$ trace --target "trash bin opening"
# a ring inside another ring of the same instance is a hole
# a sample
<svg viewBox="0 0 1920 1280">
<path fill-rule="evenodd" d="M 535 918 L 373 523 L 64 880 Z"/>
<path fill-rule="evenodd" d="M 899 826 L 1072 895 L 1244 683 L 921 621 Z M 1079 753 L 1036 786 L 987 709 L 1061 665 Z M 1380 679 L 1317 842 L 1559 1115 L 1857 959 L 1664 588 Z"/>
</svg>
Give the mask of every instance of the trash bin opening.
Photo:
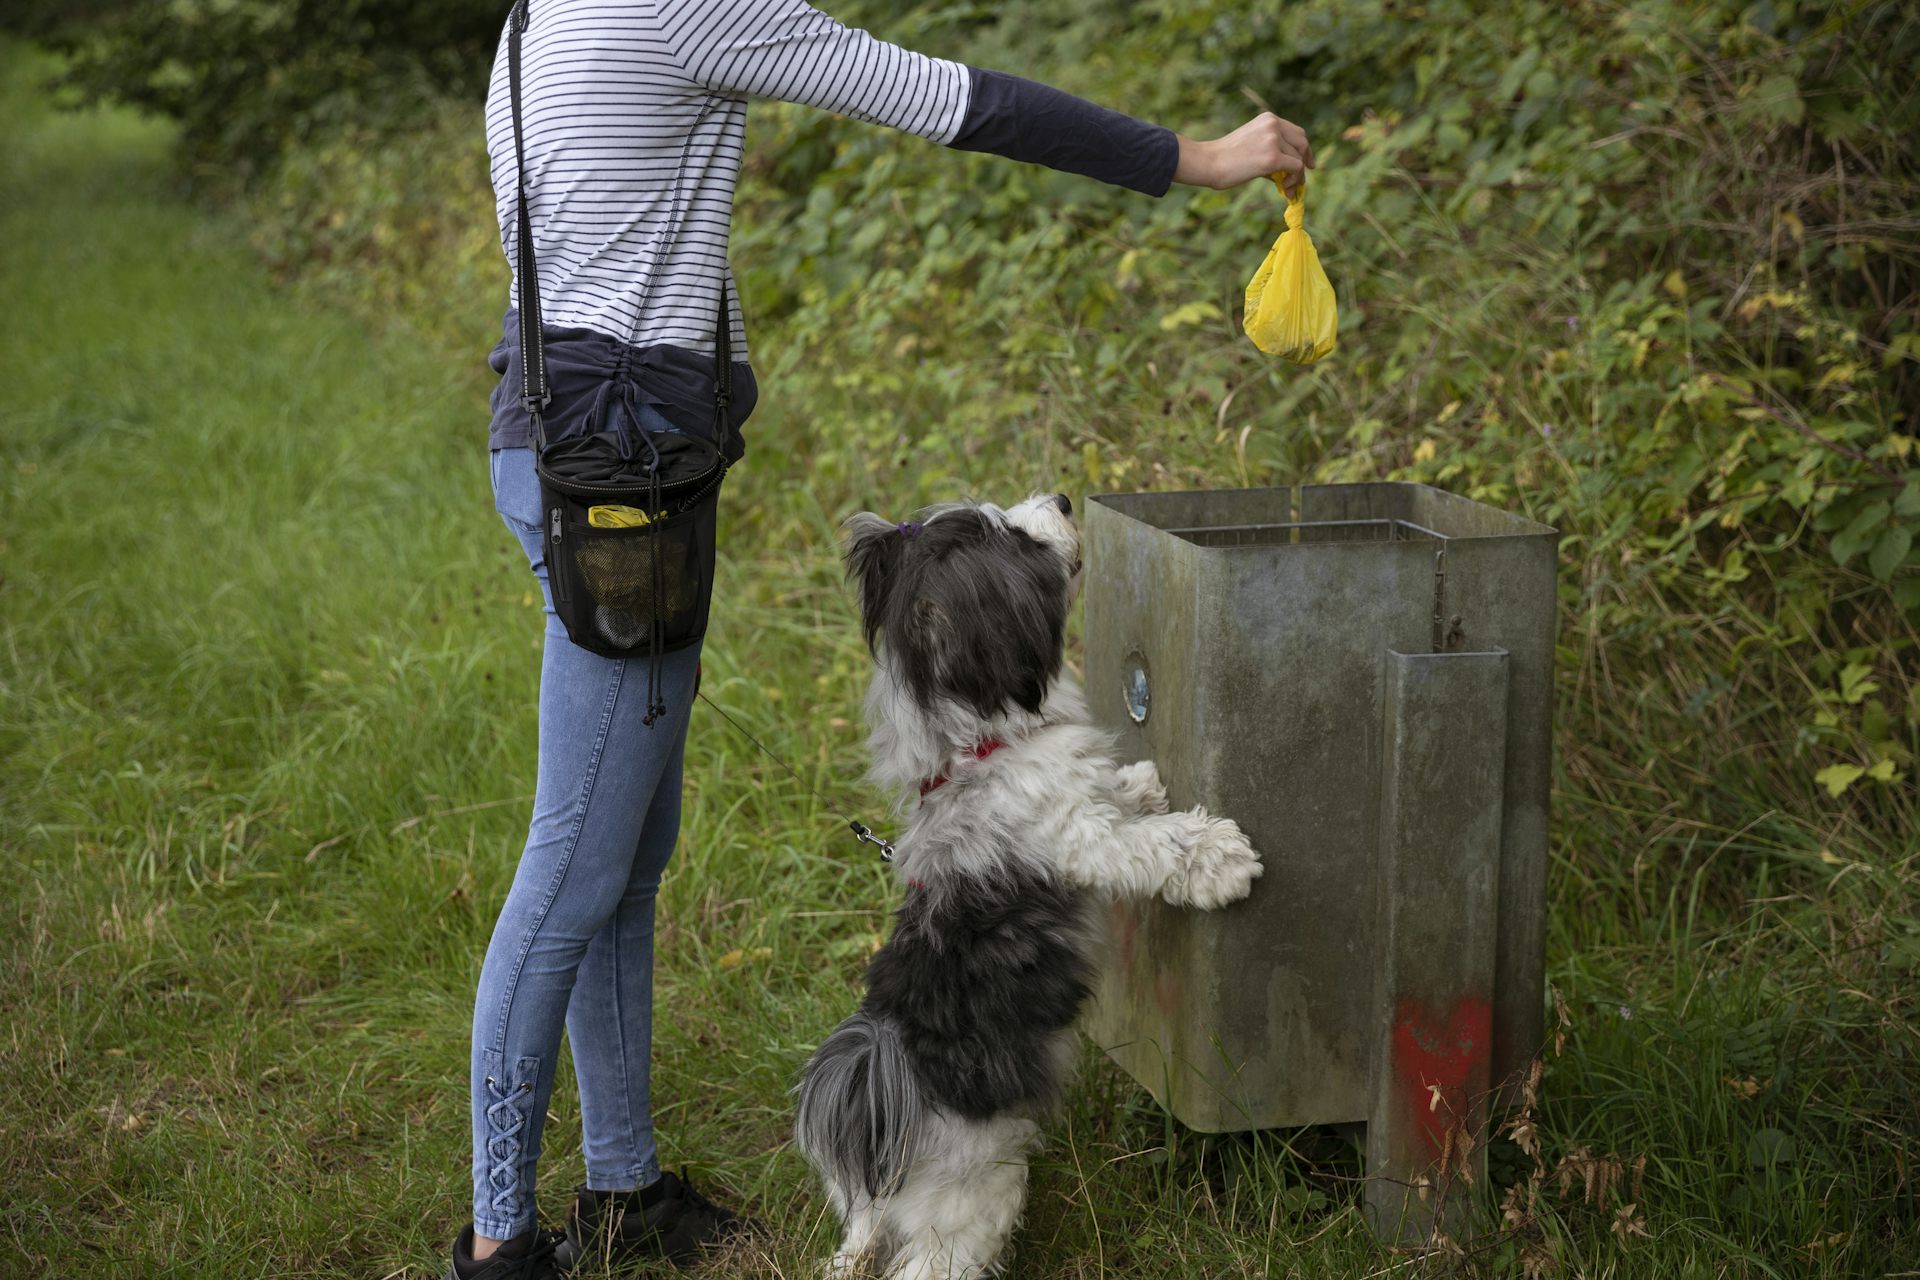
<svg viewBox="0 0 1920 1280">
<path fill-rule="evenodd" d="M 1165 528 L 1163 532 L 1202 547 L 1263 547 L 1304 543 L 1351 542 L 1447 541 L 1449 536 L 1397 517 L 1324 521 L 1305 521 Z"/>
</svg>

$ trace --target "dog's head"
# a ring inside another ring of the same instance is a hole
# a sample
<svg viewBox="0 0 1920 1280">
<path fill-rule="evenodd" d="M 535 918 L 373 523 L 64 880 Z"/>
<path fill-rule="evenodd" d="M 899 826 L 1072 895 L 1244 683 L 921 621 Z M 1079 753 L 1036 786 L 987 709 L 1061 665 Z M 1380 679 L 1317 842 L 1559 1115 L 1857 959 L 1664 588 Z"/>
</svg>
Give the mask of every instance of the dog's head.
<svg viewBox="0 0 1920 1280">
<path fill-rule="evenodd" d="M 845 553 L 849 577 L 858 580 L 866 639 L 923 709 L 945 699 L 987 720 L 1016 709 L 1038 712 L 1061 665 L 1065 622 L 1080 581 L 1080 539 L 1065 495 L 1038 495 L 1009 508 L 967 503 L 929 508 L 912 521 L 897 524 L 866 512 L 847 521 Z"/>
</svg>

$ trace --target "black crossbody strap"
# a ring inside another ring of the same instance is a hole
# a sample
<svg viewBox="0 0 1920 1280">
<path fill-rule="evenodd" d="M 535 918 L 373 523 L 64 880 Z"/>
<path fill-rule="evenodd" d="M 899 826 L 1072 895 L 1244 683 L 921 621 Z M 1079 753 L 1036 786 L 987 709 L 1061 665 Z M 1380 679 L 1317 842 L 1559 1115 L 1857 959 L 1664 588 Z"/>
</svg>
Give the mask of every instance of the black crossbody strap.
<svg viewBox="0 0 1920 1280">
<path fill-rule="evenodd" d="M 731 327 L 728 303 L 728 278 L 723 265 L 718 295 L 715 337 L 715 381 L 716 405 L 719 431 L 717 440 L 724 441 L 730 428 L 727 417 L 732 392 Z"/>
<path fill-rule="evenodd" d="M 522 111 L 521 39 L 529 23 L 529 0 L 518 0 L 509 20 L 509 70 L 511 107 L 515 149 L 517 194 L 516 265 L 523 386 L 522 405 L 532 415 L 539 445 L 544 449 L 543 413 L 551 398 L 545 354 L 540 295 L 526 181 Z"/>
<path fill-rule="evenodd" d="M 516 265 L 523 392 L 522 404 L 532 417 L 537 450 L 545 451 L 543 413 L 551 400 L 537 269 L 526 184 L 522 98 L 522 37 L 530 22 L 530 0 L 517 0 L 508 23 L 508 51 L 511 109 L 515 151 L 517 204 Z M 727 276 L 724 266 L 720 283 L 715 332 L 715 392 L 718 439 L 724 441 L 730 428 L 728 413 L 732 392 L 732 370 Z"/>
</svg>

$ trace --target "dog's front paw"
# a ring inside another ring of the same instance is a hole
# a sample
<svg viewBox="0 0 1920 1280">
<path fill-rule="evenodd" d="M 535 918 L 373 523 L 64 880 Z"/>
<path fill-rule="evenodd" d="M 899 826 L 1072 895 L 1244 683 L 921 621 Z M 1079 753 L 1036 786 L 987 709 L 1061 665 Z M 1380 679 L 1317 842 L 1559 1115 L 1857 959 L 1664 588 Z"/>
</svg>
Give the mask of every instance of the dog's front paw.
<svg viewBox="0 0 1920 1280">
<path fill-rule="evenodd" d="M 1212 910 L 1247 897 L 1253 881 L 1263 873 L 1260 857 L 1236 823 L 1230 819 L 1208 816 L 1202 808 L 1188 814 L 1194 825 L 1182 864 L 1164 887 L 1163 896 L 1170 904 Z"/>
<path fill-rule="evenodd" d="M 1163 815 L 1169 811 L 1168 797 L 1154 761 L 1148 759 L 1118 769 L 1119 787 L 1119 802 L 1124 809 L 1136 815 Z"/>
</svg>

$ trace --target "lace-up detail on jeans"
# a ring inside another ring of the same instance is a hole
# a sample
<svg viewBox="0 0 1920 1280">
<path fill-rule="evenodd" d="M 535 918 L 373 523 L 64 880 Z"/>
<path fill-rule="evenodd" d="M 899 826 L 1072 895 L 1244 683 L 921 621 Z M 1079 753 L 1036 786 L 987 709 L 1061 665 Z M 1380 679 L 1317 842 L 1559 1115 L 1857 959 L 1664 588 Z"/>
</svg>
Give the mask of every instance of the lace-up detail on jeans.
<svg viewBox="0 0 1920 1280">
<path fill-rule="evenodd" d="M 486 1112 L 488 1131 L 489 1181 L 494 1193 L 490 1205 L 494 1212 L 508 1218 L 515 1217 L 519 1204 L 519 1168 L 524 1147 L 524 1133 L 527 1123 L 526 1107 L 531 1098 L 533 1085 L 524 1080 L 514 1085 L 503 1085 L 489 1075 L 484 1081 L 490 1100 Z"/>
</svg>

